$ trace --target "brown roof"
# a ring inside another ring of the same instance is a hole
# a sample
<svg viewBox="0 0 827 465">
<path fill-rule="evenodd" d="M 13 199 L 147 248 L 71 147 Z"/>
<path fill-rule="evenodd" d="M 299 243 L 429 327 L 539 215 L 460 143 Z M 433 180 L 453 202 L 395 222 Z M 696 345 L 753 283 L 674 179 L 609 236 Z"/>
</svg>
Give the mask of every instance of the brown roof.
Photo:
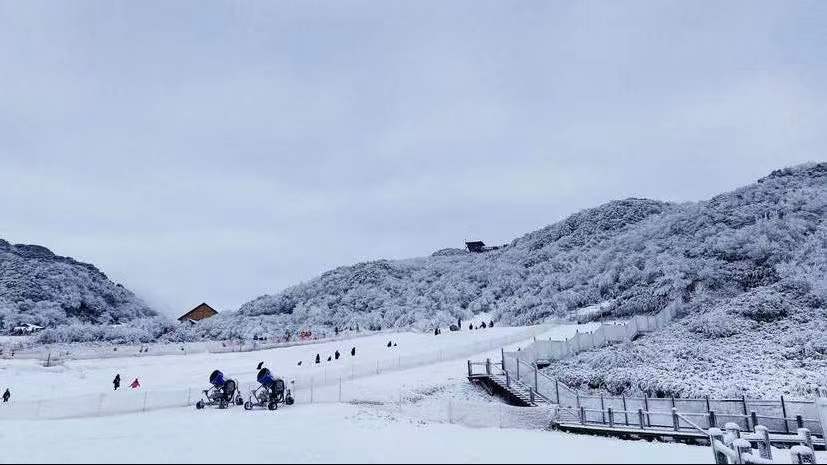
<svg viewBox="0 0 827 465">
<path fill-rule="evenodd" d="M 187 320 L 198 321 L 211 317 L 219 313 L 205 302 L 196 307 L 179 318 L 178 319 L 179 322 L 183 322 Z"/>
</svg>

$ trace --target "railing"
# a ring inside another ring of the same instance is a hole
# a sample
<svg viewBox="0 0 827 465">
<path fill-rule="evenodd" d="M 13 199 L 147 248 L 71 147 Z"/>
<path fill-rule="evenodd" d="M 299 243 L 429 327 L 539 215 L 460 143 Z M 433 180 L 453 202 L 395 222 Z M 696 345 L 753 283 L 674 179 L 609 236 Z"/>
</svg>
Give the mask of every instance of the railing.
<svg viewBox="0 0 827 465">
<path fill-rule="evenodd" d="M 768 429 L 761 425 L 756 426 L 754 435 L 742 435 L 739 426 L 734 423 L 728 423 L 723 431 L 717 428 L 711 428 L 708 433 L 716 464 L 722 465 L 729 464 L 769 464 L 776 463 L 773 458 L 772 440 Z M 809 430 L 801 427 L 796 433 L 800 444 L 790 449 L 792 463 L 799 464 L 817 464 L 812 436 Z M 756 443 L 758 449 L 757 454 L 753 451 L 752 443 Z"/>
<path fill-rule="evenodd" d="M 582 422 L 608 424 L 609 409 L 618 417 L 618 422 L 627 425 L 637 424 L 647 428 L 672 428 L 675 423 L 673 412 L 679 413 L 678 423 L 680 428 L 708 429 L 730 422 L 740 424 L 746 431 L 754 431 L 756 426 L 763 425 L 773 434 L 794 434 L 797 429 L 806 428 L 819 436 L 824 436 L 825 432 L 821 416 L 827 415 L 827 401 L 825 401 L 824 414 L 820 414 L 816 402 L 811 400 L 789 400 L 782 396 L 777 400 L 754 400 L 743 397 L 739 399 L 714 399 L 710 398 L 696 399 L 635 397 L 619 397 L 582 395 L 559 381 L 538 370 L 536 366 L 518 358 L 510 360 L 504 357 L 500 365 L 504 373 L 530 387 L 539 395 L 562 408 L 575 409 L 579 418 L 582 408 L 587 412 Z M 642 411 L 642 423 L 638 417 Z"/>
<path fill-rule="evenodd" d="M 518 351 L 503 352 L 504 364 L 509 365 L 518 359 L 527 360 L 533 363 L 538 360 L 560 360 L 577 354 L 584 351 L 633 340 L 637 336 L 663 328 L 675 318 L 675 309 L 667 308 L 655 315 L 636 315 L 624 323 L 618 324 L 603 324 L 594 331 L 582 333 L 578 332 L 574 337 L 561 341 L 549 340 L 545 341 L 539 340 Z"/>
</svg>

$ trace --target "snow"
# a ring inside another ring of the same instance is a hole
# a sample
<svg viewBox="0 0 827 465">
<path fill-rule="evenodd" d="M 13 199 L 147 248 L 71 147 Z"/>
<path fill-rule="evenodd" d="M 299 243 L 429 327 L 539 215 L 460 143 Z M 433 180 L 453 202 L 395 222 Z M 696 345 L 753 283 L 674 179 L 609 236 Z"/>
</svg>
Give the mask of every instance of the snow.
<svg viewBox="0 0 827 465">
<path fill-rule="evenodd" d="M 504 405 L 473 387 L 467 380 L 465 359 L 447 359 L 404 370 L 388 370 L 381 375 L 343 381 L 341 386 L 318 387 L 312 404 L 304 392 L 298 392 L 296 405 L 276 411 L 210 410 L 197 412 L 192 408 L 177 408 L 122 415 L 53 420 L 6 419 L 13 428 L 3 425 L 5 409 L 35 399 L 50 399 L 51 405 L 76 401 L 78 393 L 96 400 L 102 393 L 140 400 L 142 395 L 188 386 L 203 388 L 212 369 L 219 368 L 244 383 L 252 380 L 259 360 L 282 375 L 324 374 L 325 366 L 294 366 L 299 358 L 306 364 L 318 353 L 327 354 L 339 348 L 349 358 L 350 344 L 357 345 L 359 363 L 375 363 L 395 357 L 413 356 L 439 361 L 438 353 L 449 353 L 502 337 L 526 334 L 527 328 L 498 328 L 433 336 L 414 333 L 384 334 L 342 342 L 330 342 L 257 352 L 113 358 L 70 361 L 61 366 L 45 368 L 32 361 L 15 360 L 3 363 L 0 378 L 15 393 L 11 405 L 0 408 L 0 442 L 4 443 L 2 462 L 130 463 L 137 462 L 258 462 L 265 461 L 354 463 L 359 462 L 514 462 L 543 463 L 568 461 L 650 463 L 707 463 L 710 454 L 707 449 L 680 445 L 627 442 L 528 429 L 547 425 L 551 413 L 538 409 L 521 409 Z M 541 338 L 565 338 L 590 327 L 570 325 L 534 329 Z M 112 394 L 110 382 L 115 372 L 121 373 L 125 385 L 138 375 L 143 385 L 140 391 L 125 390 Z M 499 348 L 477 353 L 473 359 L 498 358 Z M 529 345 L 533 337 L 505 347 L 510 350 Z M 399 347 L 387 349 L 388 339 L 397 343 Z M 349 399 L 350 403 L 337 402 L 336 395 Z M 524 420 L 534 414 L 534 423 Z"/>
<path fill-rule="evenodd" d="M 709 463 L 711 451 L 705 447 L 617 440 L 544 431 L 551 417 L 550 410 L 509 407 L 472 386 L 466 379 L 466 358 L 451 359 L 448 355 L 504 337 L 524 337 L 530 329 L 540 338 L 563 339 L 594 328 L 594 324 L 523 328 L 502 327 L 434 336 L 416 333 L 379 334 L 362 338 L 255 352 L 111 358 L 71 361 L 49 369 L 27 360 L 5 361 L 0 369 L 0 383 L 10 385 L 14 394 L 11 405 L 0 406 L 0 441 L 3 445 L 2 463 L 61 462 L 65 463 L 206 462 L 239 463 L 273 462 L 398 463 L 554 463 L 577 462 L 602 463 Z M 210 371 L 218 367 L 244 384 L 252 380 L 259 360 L 281 375 L 301 377 L 314 373 L 322 378 L 328 366 L 307 365 L 318 353 L 347 352 L 343 364 L 351 363 L 348 350 L 354 345 L 358 347 L 357 363 L 383 363 L 396 357 L 420 357 L 424 364 L 406 369 L 388 369 L 380 375 L 361 377 L 315 388 L 312 404 L 306 390 L 298 391 L 296 405 L 280 408 L 277 412 L 210 409 L 198 412 L 191 407 L 107 416 L 107 403 L 97 402 L 103 394 L 140 401 L 146 393 L 151 397 L 166 390 L 185 387 L 204 388 Z M 100 416 L 54 420 L 21 419 L 5 416 L 14 407 L 38 399 L 50 399 L 44 405 L 78 402 L 79 393 L 98 403 Z M 139 391 L 125 390 L 112 394 L 110 382 L 115 372 L 120 372 L 126 385 L 137 375 L 144 386 Z M 494 348 L 472 355 L 473 360 L 498 359 L 499 349 Z M 508 351 L 529 345 L 533 336 L 504 347 Z M 388 339 L 397 343 L 399 347 L 387 349 Z M 303 367 L 294 366 L 299 359 L 304 361 Z"/>
<path fill-rule="evenodd" d="M 500 429 L 477 429 L 445 424 L 423 424 L 408 419 L 391 417 L 369 406 L 323 405 L 300 405 L 274 413 L 265 411 L 245 412 L 241 410 L 195 412 L 191 409 L 175 409 L 134 416 L 40 422 L 20 422 L 0 433 L 4 461 L 26 463 L 60 462 L 65 463 L 125 463 L 148 462 L 222 463 L 503 463 L 556 463 L 579 462 L 604 463 L 708 463 L 712 453 L 707 448 L 638 442 L 627 442 L 549 432 Z M 48 438 L 48 447 L 42 447 L 43 438 Z"/>
</svg>

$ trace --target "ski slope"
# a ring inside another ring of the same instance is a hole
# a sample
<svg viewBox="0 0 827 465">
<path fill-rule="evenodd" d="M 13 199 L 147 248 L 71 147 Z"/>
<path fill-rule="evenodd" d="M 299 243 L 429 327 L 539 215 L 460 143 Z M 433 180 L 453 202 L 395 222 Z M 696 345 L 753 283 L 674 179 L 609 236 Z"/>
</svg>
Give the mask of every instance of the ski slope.
<svg viewBox="0 0 827 465">
<path fill-rule="evenodd" d="M 495 328 L 489 330 L 432 335 L 411 333 L 383 334 L 351 340 L 247 353 L 180 355 L 72 361 L 47 369 L 32 361 L 4 361 L 0 373 L 0 387 L 12 387 L 13 405 L 48 399 L 54 406 L 111 392 L 111 377 L 120 372 L 125 385 L 138 376 L 143 385 L 140 391 L 124 389 L 116 395 L 136 399 L 148 393 L 187 386 L 202 389 L 211 370 L 218 368 L 246 383 L 252 380 L 259 361 L 285 376 L 322 376 L 337 365 L 325 357 L 338 349 L 344 356 L 339 365 L 383 363 L 410 356 L 424 363 L 411 368 L 383 370 L 381 374 L 318 386 L 311 400 L 304 389 L 297 392 L 297 404 L 277 411 L 209 410 L 198 412 L 191 408 L 176 408 L 122 415 L 108 415 L 104 408 L 100 416 L 54 420 L 5 419 L 0 407 L 0 443 L 4 444 L 0 462 L 130 463 L 139 462 L 258 462 L 265 461 L 354 463 L 359 462 L 498 462 L 553 463 L 559 462 L 708 463 L 711 453 L 707 448 L 584 437 L 524 428 L 548 424 L 547 411 L 531 410 L 539 421 L 533 425 L 523 421 L 527 411 L 508 407 L 471 386 L 466 380 L 466 358 L 450 358 L 454 354 L 503 337 L 520 337 L 528 328 Z M 539 338 L 568 338 L 590 326 L 564 325 L 534 329 Z M 470 358 L 498 360 L 499 349 L 489 349 Z M 531 343 L 533 336 L 505 347 L 511 350 Z M 325 360 L 318 367 L 313 362 L 318 352 Z M 350 357 L 349 349 L 356 344 L 357 357 Z M 386 348 L 390 339 L 398 347 Z"/>
</svg>

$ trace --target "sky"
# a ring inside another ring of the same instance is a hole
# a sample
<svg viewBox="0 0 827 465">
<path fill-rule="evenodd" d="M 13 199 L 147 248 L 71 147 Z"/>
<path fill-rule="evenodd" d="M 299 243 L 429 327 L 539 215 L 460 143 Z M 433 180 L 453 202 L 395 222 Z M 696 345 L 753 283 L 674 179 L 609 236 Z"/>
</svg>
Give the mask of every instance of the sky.
<svg viewBox="0 0 827 465">
<path fill-rule="evenodd" d="M 827 1 L 467 1 L 313 0 L 291 1 L 92 1 L 0 0 L 0 239 L 47 246 L 57 253 L 93 263 L 164 313 L 176 316 L 205 301 L 222 310 L 233 310 L 254 298 L 312 278 L 329 269 L 371 259 L 421 256 L 474 239 L 501 244 L 583 209 L 619 198 L 642 197 L 673 201 L 698 201 L 755 181 L 774 169 L 827 158 Z"/>
</svg>

